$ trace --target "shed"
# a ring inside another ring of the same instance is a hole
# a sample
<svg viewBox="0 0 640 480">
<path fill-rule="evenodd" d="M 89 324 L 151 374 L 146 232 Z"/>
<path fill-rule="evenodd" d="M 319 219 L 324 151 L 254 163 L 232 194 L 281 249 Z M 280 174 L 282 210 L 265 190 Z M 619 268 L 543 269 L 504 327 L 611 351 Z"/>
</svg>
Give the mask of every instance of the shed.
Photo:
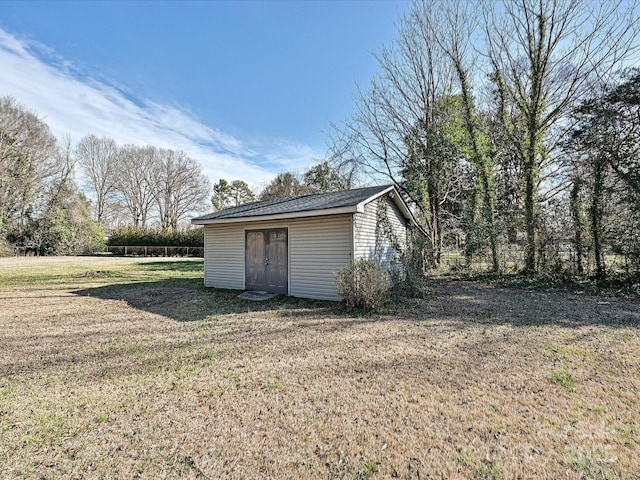
<svg viewBox="0 0 640 480">
<path fill-rule="evenodd" d="M 387 270 L 391 267 L 396 253 L 393 247 L 394 241 L 405 244 L 407 223 L 413 218 L 407 207 L 393 186 L 385 185 L 281 199 L 254 202 L 226 209 L 192 219 L 192 225 L 204 225 L 204 286 L 221 288 L 255 290 L 286 294 L 297 297 L 332 300 L 339 300 L 334 275 L 354 259 L 369 258 L 378 262 Z M 391 241 L 390 229 L 382 226 L 389 225 L 395 240 Z"/>
</svg>

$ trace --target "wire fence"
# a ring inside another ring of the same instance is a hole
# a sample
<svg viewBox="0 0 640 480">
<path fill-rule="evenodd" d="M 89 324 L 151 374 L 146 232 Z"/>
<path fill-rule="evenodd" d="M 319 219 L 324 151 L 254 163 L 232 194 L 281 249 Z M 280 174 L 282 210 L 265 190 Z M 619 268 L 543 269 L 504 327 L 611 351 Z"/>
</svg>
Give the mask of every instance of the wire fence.
<svg viewBox="0 0 640 480">
<path fill-rule="evenodd" d="M 480 272 L 489 272 L 493 270 L 493 260 L 490 254 L 477 254 L 472 257 L 470 265 L 463 251 L 446 251 L 441 254 L 439 270 L 443 272 L 469 271 Z M 577 259 L 576 252 L 570 249 L 538 255 L 538 262 L 542 271 L 558 272 L 575 272 L 577 268 Z M 525 267 L 525 249 L 520 247 L 510 247 L 499 249 L 498 260 L 500 271 L 504 273 L 517 273 L 523 271 Z M 640 259 L 627 255 L 623 255 L 608 251 L 605 255 L 605 270 L 610 273 L 624 273 L 628 274 L 640 271 Z M 593 252 L 587 252 L 582 261 L 584 273 L 588 275 L 595 272 L 595 262 Z"/>
</svg>

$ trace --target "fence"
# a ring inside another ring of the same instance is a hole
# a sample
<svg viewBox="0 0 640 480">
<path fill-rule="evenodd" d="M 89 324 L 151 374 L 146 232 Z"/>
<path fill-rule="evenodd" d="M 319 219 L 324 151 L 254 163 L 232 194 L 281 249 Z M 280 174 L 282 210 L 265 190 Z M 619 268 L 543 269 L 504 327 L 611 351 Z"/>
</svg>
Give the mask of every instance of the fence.
<svg viewBox="0 0 640 480">
<path fill-rule="evenodd" d="M 204 247 L 167 246 L 106 246 L 106 252 L 115 255 L 129 256 L 160 257 L 204 257 Z"/>
<path fill-rule="evenodd" d="M 467 265 L 467 260 L 463 252 L 455 251 L 447 251 L 442 253 L 439 269 L 444 272 L 467 270 L 482 272 L 492 271 L 493 265 L 491 256 L 487 254 L 477 254 L 473 256 L 471 266 Z M 543 270 L 552 271 L 574 271 L 576 264 L 576 252 L 570 249 L 545 252 L 543 259 L 538 255 L 537 263 L 545 265 Z M 504 247 L 499 250 L 498 259 L 501 272 L 514 273 L 522 271 L 525 266 L 525 250 L 521 247 Z M 638 259 L 608 251 L 605 255 L 605 268 L 607 272 L 628 273 L 638 271 Z M 587 274 L 593 273 L 594 263 L 593 252 L 588 251 L 583 259 L 583 268 Z"/>
</svg>

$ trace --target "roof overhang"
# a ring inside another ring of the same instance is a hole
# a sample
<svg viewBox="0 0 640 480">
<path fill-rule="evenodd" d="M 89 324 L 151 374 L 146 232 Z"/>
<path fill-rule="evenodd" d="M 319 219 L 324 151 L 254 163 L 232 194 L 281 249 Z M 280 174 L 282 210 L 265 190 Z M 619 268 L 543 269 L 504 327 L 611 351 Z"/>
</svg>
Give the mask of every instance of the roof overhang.
<svg viewBox="0 0 640 480">
<path fill-rule="evenodd" d="M 359 205 L 327 209 L 314 210 L 291 212 L 276 214 L 227 218 L 205 219 L 201 219 L 195 218 L 190 221 L 194 225 L 201 225 L 222 224 L 277 220 L 315 217 L 353 213 L 364 212 L 364 208 Z"/>
<path fill-rule="evenodd" d="M 410 222 L 415 223 L 415 219 L 405 203 L 396 190 L 394 186 L 390 186 L 384 189 L 354 205 L 332 208 L 287 212 L 275 214 L 245 216 L 207 219 L 203 218 L 195 218 L 190 221 L 194 225 L 203 225 L 226 224 L 278 220 L 317 217 L 345 214 L 364 213 L 366 204 L 388 194 L 403 216 Z"/>
<path fill-rule="evenodd" d="M 410 221 L 414 221 L 414 218 L 407 206 L 400 196 L 396 190 L 394 186 L 391 186 L 364 200 L 357 205 L 358 209 L 358 212 L 364 212 L 364 206 L 374 200 L 383 196 L 384 195 L 389 194 L 389 196 L 395 204 L 405 218 Z"/>
</svg>

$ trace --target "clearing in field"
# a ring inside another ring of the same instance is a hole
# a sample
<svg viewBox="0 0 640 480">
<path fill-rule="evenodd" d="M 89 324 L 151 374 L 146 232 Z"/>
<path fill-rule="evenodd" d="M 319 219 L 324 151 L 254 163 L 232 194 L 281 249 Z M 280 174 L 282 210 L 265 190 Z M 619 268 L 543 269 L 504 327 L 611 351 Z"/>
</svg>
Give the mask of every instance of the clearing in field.
<svg viewBox="0 0 640 480">
<path fill-rule="evenodd" d="M 350 316 L 333 303 L 305 301 L 280 296 L 262 303 L 235 298 L 238 292 L 202 288 L 202 260 L 86 258 L 0 258 L 0 470 L 3 478 L 547 478 L 640 479 L 640 310 L 637 298 L 613 298 L 534 290 L 498 288 L 471 282 L 434 282 L 430 298 L 397 302 L 383 314 L 367 317 Z"/>
</svg>

